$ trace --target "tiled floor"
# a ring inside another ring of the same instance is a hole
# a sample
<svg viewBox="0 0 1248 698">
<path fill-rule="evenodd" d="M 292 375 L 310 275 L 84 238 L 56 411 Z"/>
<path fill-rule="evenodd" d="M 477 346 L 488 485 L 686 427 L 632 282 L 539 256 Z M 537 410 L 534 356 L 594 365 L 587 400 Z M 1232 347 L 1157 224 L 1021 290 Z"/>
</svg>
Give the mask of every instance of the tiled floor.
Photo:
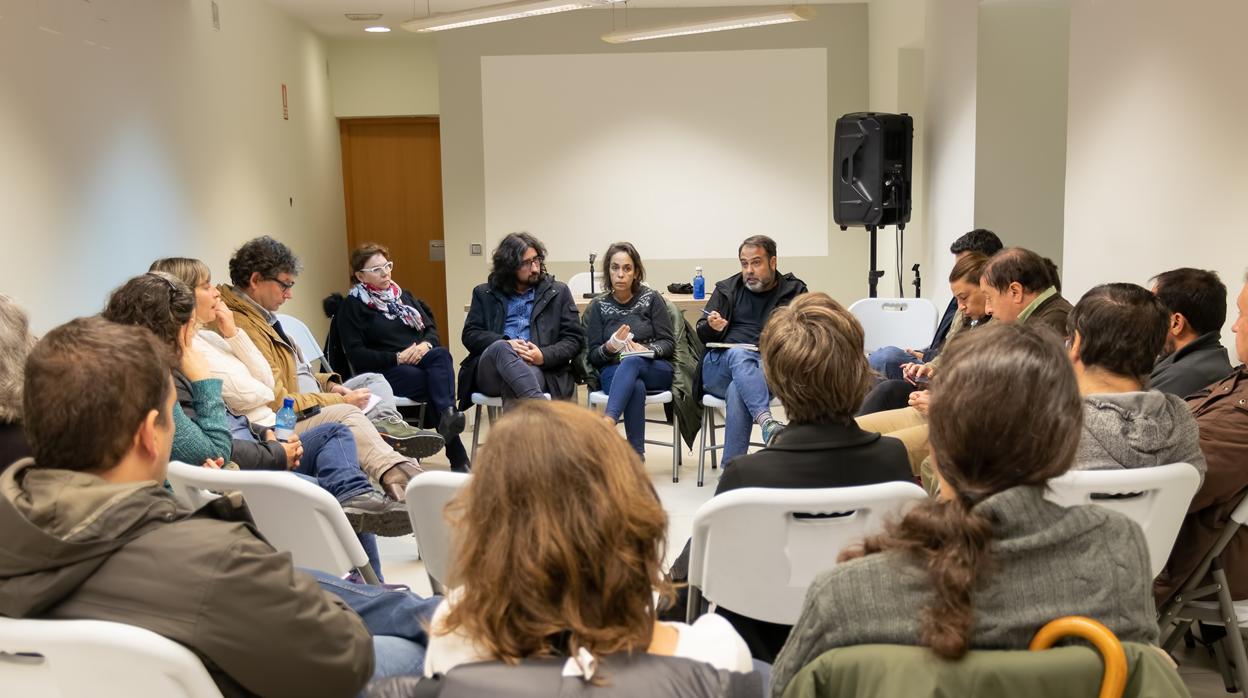
<svg viewBox="0 0 1248 698">
<path fill-rule="evenodd" d="M 708 457 L 705 486 L 700 488 L 696 486 L 697 452 L 685 449 L 679 484 L 671 482 L 671 450 L 666 447 L 649 445 L 647 449 L 647 468 L 669 515 L 668 563 L 677 556 L 690 534 L 694 512 L 713 495 L 719 471 L 711 470 Z M 387 581 L 409 585 L 418 594 L 429 595 L 430 586 L 413 537 L 379 539 L 383 570 Z M 1190 650 L 1180 647 L 1179 654 L 1180 663 L 1179 671 L 1193 698 L 1219 698 L 1227 695 L 1214 663 L 1202 647 Z M 671 428 L 661 425 L 647 425 L 650 437 L 665 440 L 670 438 Z M 426 468 L 449 469 L 449 462 L 440 454 L 424 462 Z M 471 417 L 470 412 L 465 444 L 470 447 Z M 651 405 L 652 417 L 660 417 L 661 407 Z M 489 425 L 482 425 L 482 442 Z"/>
</svg>

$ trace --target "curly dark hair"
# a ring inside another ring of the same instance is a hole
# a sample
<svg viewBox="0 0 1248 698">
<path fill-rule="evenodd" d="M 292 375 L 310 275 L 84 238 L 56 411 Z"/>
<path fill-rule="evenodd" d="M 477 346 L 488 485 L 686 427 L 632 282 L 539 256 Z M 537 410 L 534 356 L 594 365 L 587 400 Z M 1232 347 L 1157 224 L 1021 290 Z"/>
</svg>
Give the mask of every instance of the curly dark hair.
<svg viewBox="0 0 1248 698">
<path fill-rule="evenodd" d="M 545 264 L 546 248 L 542 242 L 527 232 L 516 232 L 508 235 L 502 239 L 494 251 L 492 257 L 492 267 L 488 279 L 489 285 L 496 290 L 509 293 L 515 288 L 516 274 L 522 263 L 525 251 L 530 248 L 535 249 L 540 258 L 542 258 L 540 279 L 545 277 L 547 273 Z"/>
<path fill-rule="evenodd" d="M 169 348 L 172 357 L 180 358 L 179 332 L 193 318 L 196 306 L 195 292 L 178 278 L 166 272 L 152 271 L 131 279 L 111 293 L 108 302 L 101 315 L 104 319 L 118 324 L 139 326 L 148 329 Z"/>
<path fill-rule="evenodd" d="M 965 252 L 978 252 L 986 256 L 990 257 L 1004 248 L 1000 239 L 993 231 L 981 228 L 970 231 L 957 238 L 950 246 L 950 253 L 955 255 Z"/>
<path fill-rule="evenodd" d="M 279 273 L 299 274 L 302 268 L 298 259 L 286 245 L 268 236 L 261 236 L 248 241 L 236 250 L 229 261 L 229 271 L 232 285 L 240 289 L 248 287 L 253 273 L 259 273 L 262 279 L 275 279 Z"/>
</svg>

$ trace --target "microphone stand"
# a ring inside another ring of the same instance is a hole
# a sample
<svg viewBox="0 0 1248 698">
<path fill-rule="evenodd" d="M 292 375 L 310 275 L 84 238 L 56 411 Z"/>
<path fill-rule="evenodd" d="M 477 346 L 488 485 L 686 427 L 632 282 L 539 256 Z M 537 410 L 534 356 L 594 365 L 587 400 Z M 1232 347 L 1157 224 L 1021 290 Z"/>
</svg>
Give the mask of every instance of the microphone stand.
<svg viewBox="0 0 1248 698">
<path fill-rule="evenodd" d="M 914 275 L 914 279 L 912 283 L 915 288 L 915 297 L 917 298 L 921 296 L 921 288 L 920 265 L 919 263 L 915 263 L 912 268 Z"/>
<path fill-rule="evenodd" d="M 595 297 L 594 271 L 594 264 L 596 257 L 596 253 L 589 253 L 589 260 L 590 288 L 589 293 L 583 294 L 583 297 L 587 299 L 591 299 Z"/>
</svg>

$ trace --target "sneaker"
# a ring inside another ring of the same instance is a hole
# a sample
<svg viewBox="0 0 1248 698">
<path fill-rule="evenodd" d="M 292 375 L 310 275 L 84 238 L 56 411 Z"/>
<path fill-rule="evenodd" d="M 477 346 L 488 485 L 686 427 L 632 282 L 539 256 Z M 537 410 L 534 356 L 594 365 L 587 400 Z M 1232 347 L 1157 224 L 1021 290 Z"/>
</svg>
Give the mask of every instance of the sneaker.
<svg viewBox="0 0 1248 698">
<path fill-rule="evenodd" d="M 397 415 L 373 420 L 373 424 L 377 429 L 380 435 L 389 442 L 397 451 L 411 458 L 423 458 L 434 455 L 444 447 L 444 440 L 442 436 L 434 432 L 417 429 L 408 424 Z"/>
<path fill-rule="evenodd" d="M 775 438 L 785 429 L 787 425 L 774 419 L 769 419 L 764 422 L 761 429 L 764 446 L 770 446 Z"/>
<path fill-rule="evenodd" d="M 412 533 L 410 518 L 404 505 L 375 491 L 371 491 L 343 501 L 341 506 L 356 533 L 371 533 L 385 537 L 403 536 Z"/>
</svg>

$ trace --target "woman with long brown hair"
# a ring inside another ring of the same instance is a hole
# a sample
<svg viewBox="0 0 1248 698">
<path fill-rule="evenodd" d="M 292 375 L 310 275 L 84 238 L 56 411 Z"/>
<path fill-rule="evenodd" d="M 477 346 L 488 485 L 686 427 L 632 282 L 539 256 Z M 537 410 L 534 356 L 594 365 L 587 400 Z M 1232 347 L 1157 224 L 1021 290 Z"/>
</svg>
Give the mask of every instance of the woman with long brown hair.
<svg viewBox="0 0 1248 698">
<path fill-rule="evenodd" d="M 1066 615 L 1085 615 L 1103 622 L 1123 641 L 1156 643 L 1157 631 L 1147 548 L 1141 529 L 1122 515 L 1097 506 L 1061 507 L 1044 499 L 1046 482 L 1070 469 L 1081 432 L 1082 406 L 1071 364 L 1051 332 L 1022 325 L 994 324 L 951 341 L 933 383 L 930 413 L 930 441 L 942 498 L 919 505 L 880 535 L 868 538 L 860 548 L 841 552 L 841 564 L 817 577 L 808 591 L 802 613 L 772 671 L 772 694 L 778 697 L 801 668 L 829 649 L 856 644 L 885 643 L 927 646 L 943 658 L 958 659 L 972 648 L 1025 650 L 1035 632 L 1049 620 Z"/>
<path fill-rule="evenodd" d="M 433 617 L 424 674 L 445 673 L 458 664 L 492 660 L 514 663 L 530 657 L 580 657 L 583 651 L 599 657 L 620 652 L 645 652 L 686 657 L 732 671 L 751 671 L 752 663 L 745 644 L 724 618 L 709 613 L 692 625 L 657 621 L 657 598 L 671 598 L 671 588 L 662 575 L 667 517 L 635 451 L 597 415 L 582 407 L 562 402 L 526 401 L 497 423 L 474 465 L 472 479 L 453 502 L 448 514 L 456 523 L 456 556 L 450 579 L 453 588 Z"/>
</svg>

